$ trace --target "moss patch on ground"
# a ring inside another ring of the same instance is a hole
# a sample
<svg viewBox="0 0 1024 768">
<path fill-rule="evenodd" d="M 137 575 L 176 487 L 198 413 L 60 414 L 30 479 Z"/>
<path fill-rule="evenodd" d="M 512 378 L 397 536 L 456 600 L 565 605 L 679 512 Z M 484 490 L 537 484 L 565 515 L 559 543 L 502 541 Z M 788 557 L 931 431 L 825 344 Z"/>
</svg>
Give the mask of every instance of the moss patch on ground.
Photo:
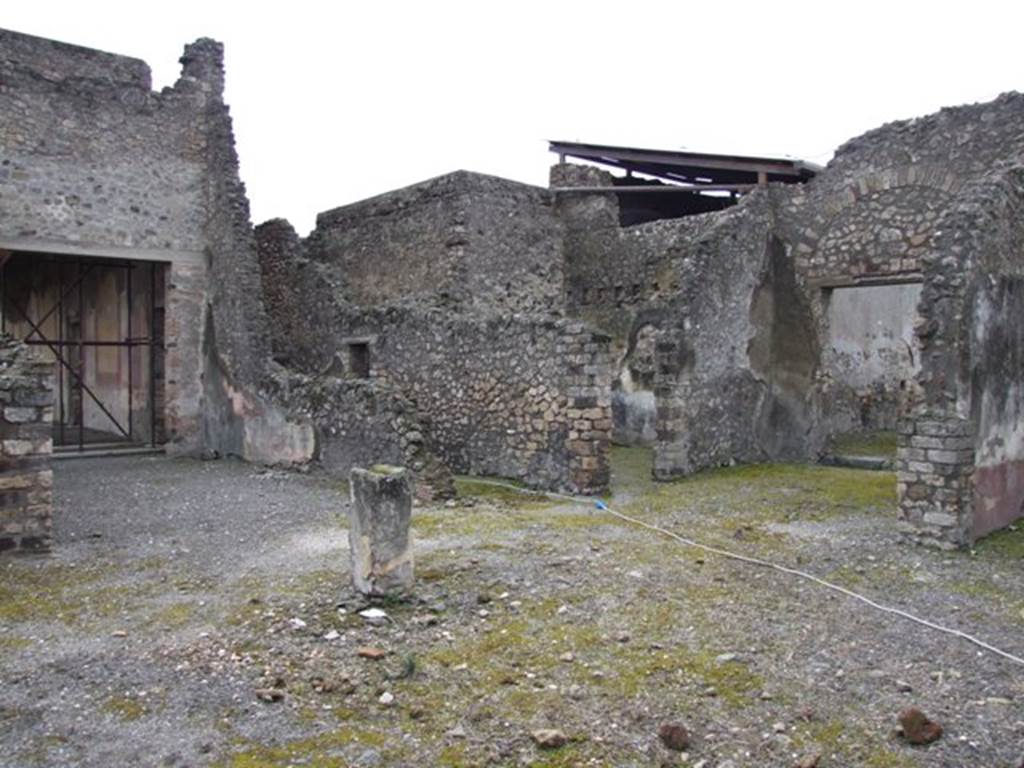
<svg viewBox="0 0 1024 768">
<path fill-rule="evenodd" d="M 789 522 L 793 520 L 823 520 L 842 514 L 856 513 L 893 514 L 897 503 L 895 474 L 844 468 L 789 464 L 757 464 L 711 470 L 655 487 L 653 492 L 632 503 L 632 509 L 648 509 L 661 515 L 687 509 L 749 522 Z"/>
<path fill-rule="evenodd" d="M 14 625 L 31 622 L 57 622 L 82 629 L 89 630 L 114 617 L 132 614 L 146 608 L 150 600 L 167 591 L 165 570 L 167 563 L 162 557 L 148 557 L 116 563 L 96 561 L 83 565 L 70 565 L 50 560 L 7 563 L 0 577 L 0 622 Z"/>
<path fill-rule="evenodd" d="M 501 503 L 513 505 L 518 509 L 544 508 L 554 503 L 542 493 L 532 491 L 520 482 L 498 478 L 484 478 L 469 476 L 459 476 L 453 479 L 458 496 L 475 498 L 496 503 Z"/>
<path fill-rule="evenodd" d="M 855 765 L 867 768 L 916 768 L 920 765 L 914 757 L 893 747 L 888 734 L 872 733 L 863 728 L 850 725 L 847 720 L 831 719 L 826 721 L 801 723 L 792 734 L 793 744 L 799 749 L 806 752 L 820 752 L 830 765 L 834 762 L 838 765 Z"/>
<path fill-rule="evenodd" d="M 253 741 L 238 739 L 235 751 L 224 760 L 215 764 L 219 768 L 285 768 L 289 766 L 306 765 L 322 768 L 345 768 L 352 763 L 345 756 L 351 746 L 373 748 L 392 758 L 399 756 L 392 750 L 383 750 L 389 739 L 386 734 L 367 728 L 351 726 L 342 727 L 307 738 L 288 741 L 278 745 L 265 745 Z"/>
<path fill-rule="evenodd" d="M 978 557 L 984 559 L 1015 561 L 1024 559 L 1024 525 L 1014 525 L 1003 530 L 995 532 L 983 538 L 974 545 L 973 554 Z"/>
<path fill-rule="evenodd" d="M 125 696 L 111 696 L 104 703 L 102 707 L 103 711 L 112 714 L 125 721 L 133 721 L 142 717 L 149 712 L 145 704 L 137 699 Z"/>
</svg>

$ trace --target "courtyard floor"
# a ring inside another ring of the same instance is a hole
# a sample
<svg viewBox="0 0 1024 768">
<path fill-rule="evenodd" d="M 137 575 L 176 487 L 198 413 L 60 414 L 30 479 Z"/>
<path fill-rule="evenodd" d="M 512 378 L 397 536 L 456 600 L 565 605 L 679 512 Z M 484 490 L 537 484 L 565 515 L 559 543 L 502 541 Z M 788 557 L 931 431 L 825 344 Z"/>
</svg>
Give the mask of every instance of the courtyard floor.
<svg viewBox="0 0 1024 768">
<path fill-rule="evenodd" d="M 1024 757 L 1024 668 L 965 642 L 878 611 L 801 579 L 698 551 L 584 505 L 542 500 L 462 479 L 459 501 L 414 509 L 417 586 L 413 596 L 379 605 L 388 618 L 371 623 L 358 614 L 365 606 L 349 588 L 345 484 L 322 475 L 263 470 L 238 462 L 135 458 L 66 460 L 56 466 L 55 554 L 0 562 L 0 766 L 485 766 L 751 766 L 1019 768 Z M 1024 532 L 1004 531 L 969 552 L 934 552 L 899 542 L 894 518 L 895 482 L 892 473 L 792 465 L 736 467 L 665 485 L 650 482 L 647 451 L 617 449 L 610 507 L 689 537 L 810 572 L 1024 656 Z M 898 711 L 914 704 L 944 727 L 944 736 L 929 747 L 910 747 L 896 735 Z M 666 720 L 684 723 L 692 741 L 684 754 L 665 749 L 656 732 Z M 539 749 L 530 734 L 541 728 L 561 729 L 569 741 L 558 749 Z"/>
</svg>

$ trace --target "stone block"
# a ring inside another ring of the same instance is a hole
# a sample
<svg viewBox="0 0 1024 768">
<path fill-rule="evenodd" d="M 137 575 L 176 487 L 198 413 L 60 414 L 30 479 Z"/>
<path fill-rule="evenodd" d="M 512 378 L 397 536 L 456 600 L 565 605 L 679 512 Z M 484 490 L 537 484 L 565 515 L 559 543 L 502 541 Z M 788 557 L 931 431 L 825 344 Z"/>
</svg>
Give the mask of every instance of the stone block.
<svg viewBox="0 0 1024 768">
<path fill-rule="evenodd" d="M 956 464 L 971 463 L 973 459 L 973 451 L 956 451 L 937 449 L 927 450 L 927 457 L 930 461 L 943 464 Z"/>
<path fill-rule="evenodd" d="M 12 423 L 27 423 L 35 421 L 38 416 L 38 410 L 33 407 L 23 407 L 9 406 L 4 408 L 3 414 L 6 421 Z"/>
<path fill-rule="evenodd" d="M 957 524 L 957 517 L 951 514 L 939 512 L 929 512 L 924 515 L 923 521 L 927 525 L 931 525 L 944 528 L 952 527 Z"/>
<path fill-rule="evenodd" d="M 353 586 L 363 595 L 378 596 L 405 591 L 412 587 L 414 578 L 412 545 L 410 532 L 413 486 L 412 476 L 403 468 L 381 465 L 377 465 L 370 469 L 353 468 L 350 475 L 351 503 L 349 513 L 349 538 Z"/>
<path fill-rule="evenodd" d="M 912 461 L 907 461 L 904 468 L 907 472 L 916 472 L 922 474 L 929 474 L 933 472 L 934 468 L 931 464 L 927 463 Z"/>
<path fill-rule="evenodd" d="M 918 435 L 941 437 L 955 437 L 968 436 L 970 433 L 970 426 L 967 422 L 960 420 L 922 420 L 917 422 L 916 431 Z"/>
<path fill-rule="evenodd" d="M 25 489 L 33 485 L 36 481 L 36 476 L 32 474 L 15 474 L 0 476 L 0 491 Z"/>
<path fill-rule="evenodd" d="M 4 454 L 8 456 L 24 456 L 36 452 L 35 444 L 29 440 L 10 439 L 2 441 L 2 449 Z"/>
</svg>

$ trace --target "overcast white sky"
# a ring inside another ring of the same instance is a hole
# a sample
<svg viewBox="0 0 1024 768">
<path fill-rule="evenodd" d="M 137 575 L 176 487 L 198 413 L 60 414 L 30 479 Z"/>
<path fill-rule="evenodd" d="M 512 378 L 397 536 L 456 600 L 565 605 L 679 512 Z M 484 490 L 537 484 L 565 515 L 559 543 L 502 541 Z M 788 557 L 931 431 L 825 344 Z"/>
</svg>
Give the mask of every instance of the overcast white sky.
<svg viewBox="0 0 1024 768">
<path fill-rule="evenodd" d="M 173 2 L 53 1 L 4 4 L 0 26 L 145 59 L 152 67 L 156 89 L 174 82 L 183 45 L 203 35 L 226 44 L 227 98 L 232 110 L 241 163 L 255 222 L 285 216 L 305 235 L 317 212 L 461 168 L 545 185 L 550 162 L 546 140 L 558 139 L 719 152 L 792 155 L 824 164 L 838 144 L 883 122 L 926 114 L 947 105 L 988 100 L 1007 90 L 1024 89 L 1024 6 L 1019 2 L 874 2 L 745 2 L 545 1 L 477 2 L 227 2 L 184 0 Z"/>
</svg>

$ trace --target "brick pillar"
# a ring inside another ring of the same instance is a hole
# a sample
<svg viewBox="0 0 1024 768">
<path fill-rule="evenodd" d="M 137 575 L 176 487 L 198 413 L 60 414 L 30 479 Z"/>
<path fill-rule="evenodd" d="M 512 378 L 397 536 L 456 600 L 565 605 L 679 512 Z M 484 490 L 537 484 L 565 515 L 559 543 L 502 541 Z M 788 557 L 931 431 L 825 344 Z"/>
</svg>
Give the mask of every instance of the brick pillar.
<svg viewBox="0 0 1024 768">
<path fill-rule="evenodd" d="M 609 337 L 589 330 L 584 324 L 569 325 L 566 342 L 567 364 L 566 391 L 568 399 L 569 439 L 567 444 L 569 456 L 569 485 L 572 492 L 586 495 L 600 493 L 607 489 L 610 477 L 608 451 L 612 428 L 611 401 L 611 384 L 612 372 Z"/>
<path fill-rule="evenodd" d="M 926 412 L 902 421 L 899 428 L 897 456 L 899 515 L 904 533 L 917 542 L 949 549 L 971 545 L 973 509 L 974 436 L 970 422 L 958 416 L 944 413 Z"/>
<path fill-rule="evenodd" d="M 8 337 L 1 337 L 0 342 L 0 478 L 0 553 L 48 552 L 52 542 L 52 472 L 50 465 L 52 450 L 52 426 L 54 395 L 54 364 L 46 359 L 45 353 Z"/>
<path fill-rule="evenodd" d="M 685 400 L 680 379 L 679 350 L 679 340 L 662 331 L 657 337 L 655 344 L 655 364 L 654 387 L 656 402 L 656 437 L 654 454 L 653 475 L 657 480 L 666 480 L 691 473 L 693 469 L 688 450 L 686 417 L 684 406 Z"/>
</svg>

